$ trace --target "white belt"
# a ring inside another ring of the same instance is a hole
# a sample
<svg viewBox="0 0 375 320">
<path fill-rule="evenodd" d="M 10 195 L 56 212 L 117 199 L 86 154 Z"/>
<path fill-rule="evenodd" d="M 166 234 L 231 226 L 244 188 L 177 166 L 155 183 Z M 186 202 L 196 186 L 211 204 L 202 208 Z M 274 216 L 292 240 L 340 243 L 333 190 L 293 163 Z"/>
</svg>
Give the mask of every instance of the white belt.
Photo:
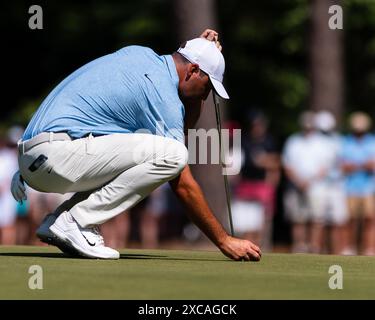
<svg viewBox="0 0 375 320">
<path fill-rule="evenodd" d="M 42 143 L 56 141 L 74 140 L 66 133 L 62 132 L 55 133 L 53 132 L 42 132 L 34 137 L 25 141 L 21 141 L 21 139 L 18 143 L 18 149 L 20 154 L 23 154 L 27 152 L 32 148 Z"/>
</svg>

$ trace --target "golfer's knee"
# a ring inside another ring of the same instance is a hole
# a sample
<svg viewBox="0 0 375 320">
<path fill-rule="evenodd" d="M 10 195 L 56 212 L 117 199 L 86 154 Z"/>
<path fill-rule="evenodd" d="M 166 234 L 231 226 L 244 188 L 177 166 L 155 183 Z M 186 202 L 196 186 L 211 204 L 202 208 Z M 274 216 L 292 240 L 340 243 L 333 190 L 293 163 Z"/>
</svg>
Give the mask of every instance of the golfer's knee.
<svg viewBox="0 0 375 320">
<path fill-rule="evenodd" d="M 173 142 L 171 142 L 171 143 L 168 147 L 168 148 L 165 160 L 171 167 L 172 169 L 172 174 L 178 174 L 184 169 L 188 162 L 188 151 L 185 145 L 177 141 Z"/>
</svg>

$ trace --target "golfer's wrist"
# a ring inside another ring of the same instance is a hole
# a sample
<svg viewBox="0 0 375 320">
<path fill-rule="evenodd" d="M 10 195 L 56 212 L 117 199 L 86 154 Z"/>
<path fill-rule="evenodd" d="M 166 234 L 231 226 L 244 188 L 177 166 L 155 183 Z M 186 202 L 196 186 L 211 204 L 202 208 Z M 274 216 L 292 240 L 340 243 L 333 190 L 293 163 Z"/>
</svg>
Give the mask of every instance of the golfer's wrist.
<svg viewBox="0 0 375 320">
<path fill-rule="evenodd" d="M 225 246 L 229 238 L 229 235 L 228 234 L 224 232 L 222 235 L 218 236 L 216 243 L 216 245 L 220 248 L 226 247 Z"/>
</svg>

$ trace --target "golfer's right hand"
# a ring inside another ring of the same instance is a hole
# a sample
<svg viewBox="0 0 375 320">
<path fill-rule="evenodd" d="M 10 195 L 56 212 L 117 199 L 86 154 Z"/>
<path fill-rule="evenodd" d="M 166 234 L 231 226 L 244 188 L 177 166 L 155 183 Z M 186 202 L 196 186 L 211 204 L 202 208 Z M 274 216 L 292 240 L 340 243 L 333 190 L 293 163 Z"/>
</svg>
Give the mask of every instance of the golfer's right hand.
<svg viewBox="0 0 375 320">
<path fill-rule="evenodd" d="M 27 199 L 26 194 L 26 189 L 23 180 L 19 171 L 17 171 L 14 175 L 12 179 L 11 186 L 11 192 L 15 200 L 22 203 L 22 201 Z"/>
<path fill-rule="evenodd" d="M 225 255 L 234 260 L 239 261 L 243 260 L 248 261 L 260 261 L 262 253 L 259 247 L 250 241 L 236 238 L 229 236 L 227 236 L 226 240 L 221 244 L 220 249 Z"/>
<path fill-rule="evenodd" d="M 209 29 L 205 29 L 202 34 L 198 37 L 203 38 L 204 38 L 210 41 L 214 41 L 216 45 L 217 48 L 221 51 L 222 51 L 222 47 L 219 41 L 218 40 L 218 34 L 215 30 Z"/>
</svg>

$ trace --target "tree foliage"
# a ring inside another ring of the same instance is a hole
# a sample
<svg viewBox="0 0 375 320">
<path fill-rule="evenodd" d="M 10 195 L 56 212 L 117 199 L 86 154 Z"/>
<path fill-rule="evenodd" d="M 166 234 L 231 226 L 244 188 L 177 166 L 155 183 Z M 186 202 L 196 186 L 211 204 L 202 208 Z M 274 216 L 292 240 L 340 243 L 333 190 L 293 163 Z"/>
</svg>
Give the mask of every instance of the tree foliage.
<svg viewBox="0 0 375 320">
<path fill-rule="evenodd" d="M 1 111 L 1 126 L 17 123 L 25 125 L 41 101 L 55 85 L 71 72 L 86 62 L 124 46 L 132 44 L 146 45 L 161 53 L 172 52 L 178 45 L 171 0 L 145 0 L 131 1 L 103 0 L 79 2 L 71 0 L 61 1 L 41 1 L 35 2 L 20 0 L 2 3 L 0 7 L 4 15 L 1 24 L 5 45 L 3 77 L 6 86 L 3 90 L 3 107 Z M 242 121 L 250 108 L 260 108 L 270 117 L 272 126 L 277 134 L 286 135 L 296 129 L 296 116 L 308 106 L 309 88 L 308 61 L 309 21 L 309 0 L 269 0 L 265 1 L 217 0 L 217 14 L 227 68 L 225 82 L 232 99 L 227 104 L 231 117 Z M 345 98 L 347 112 L 358 108 L 373 113 L 375 96 L 375 72 L 374 65 L 375 43 L 375 0 L 345 0 L 344 5 L 345 60 L 346 90 Z M 42 5 L 44 16 L 44 30 L 30 30 L 28 26 L 28 8 L 33 4 Z"/>
</svg>

